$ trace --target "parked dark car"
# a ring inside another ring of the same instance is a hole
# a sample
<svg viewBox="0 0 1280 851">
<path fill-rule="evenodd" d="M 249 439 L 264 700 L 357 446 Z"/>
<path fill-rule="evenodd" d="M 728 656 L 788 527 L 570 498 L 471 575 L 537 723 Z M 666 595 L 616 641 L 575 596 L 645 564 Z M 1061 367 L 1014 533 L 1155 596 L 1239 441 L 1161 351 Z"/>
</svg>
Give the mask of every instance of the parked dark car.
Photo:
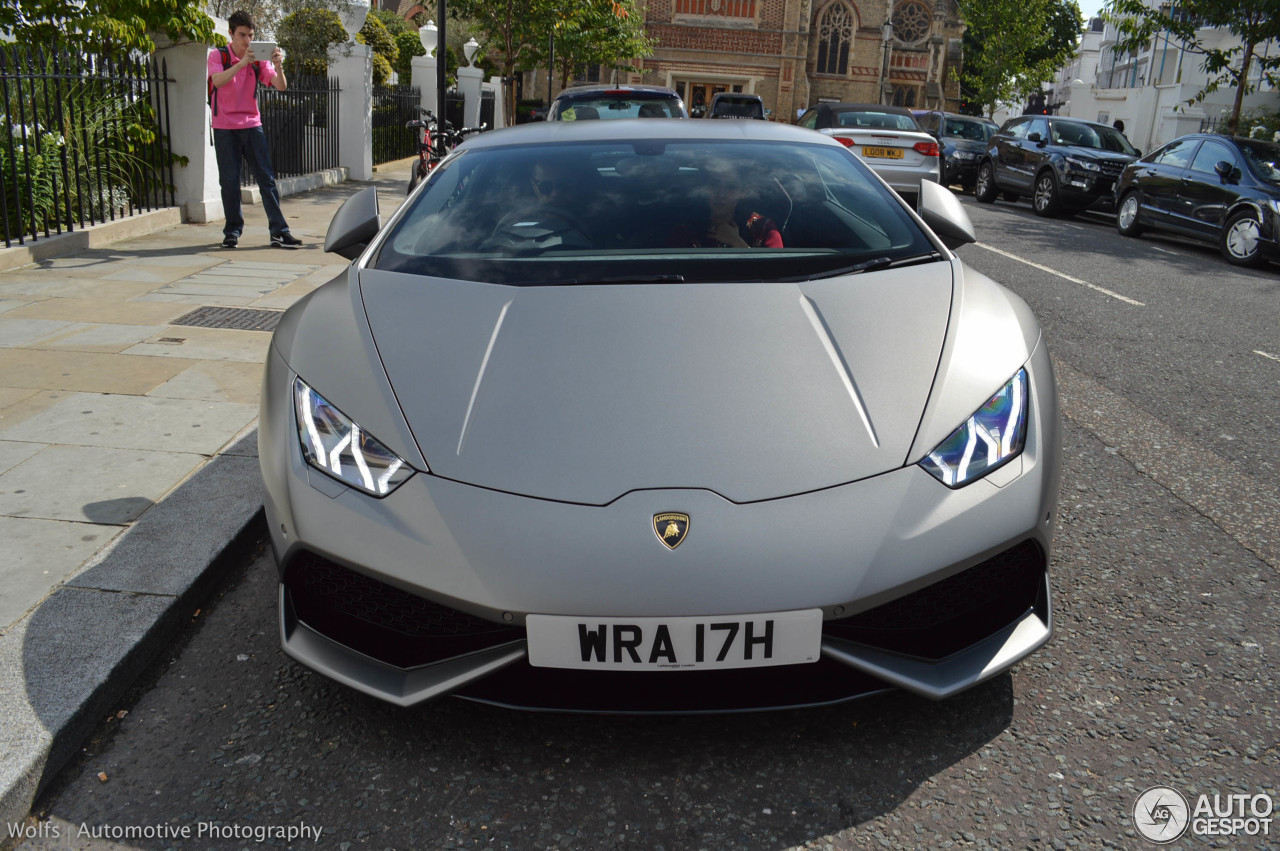
<svg viewBox="0 0 1280 851">
<path fill-rule="evenodd" d="M 975 198 L 981 203 L 992 203 L 1001 192 L 1009 202 L 1030 196 L 1036 214 L 1044 216 L 1068 215 L 1089 208 L 1108 210 L 1114 206 L 1114 186 L 1125 166 L 1141 155 L 1120 131 L 1110 126 L 1078 119 L 1054 116 L 1026 115 L 1009 119 L 989 141 L 987 154 L 979 165 L 975 186 Z"/>
<path fill-rule="evenodd" d="M 1232 265 L 1257 266 L 1280 255 L 1280 145 L 1270 142 L 1211 134 L 1196 134 L 1180 137 L 1125 168 L 1115 191 L 1118 202 L 1117 228 L 1122 235 L 1138 237 L 1147 227 L 1216 242 L 1222 254 Z"/>
<path fill-rule="evenodd" d="M 766 113 L 763 101 L 760 95 L 734 92 L 718 92 L 713 97 L 705 117 L 723 119 L 752 119 L 765 120 Z"/>
<path fill-rule="evenodd" d="M 985 118 L 938 111 L 916 110 L 914 114 L 922 129 L 938 140 L 942 157 L 941 168 L 941 183 L 945 186 L 959 184 L 970 191 L 974 186 L 979 165 L 987 151 L 990 137 L 1000 129 L 997 124 Z"/>
<path fill-rule="evenodd" d="M 551 121 L 632 118 L 689 118 L 688 113 L 680 96 L 672 89 L 656 86 L 627 86 L 591 84 L 567 88 L 559 93 L 553 101 L 547 119 Z"/>
</svg>

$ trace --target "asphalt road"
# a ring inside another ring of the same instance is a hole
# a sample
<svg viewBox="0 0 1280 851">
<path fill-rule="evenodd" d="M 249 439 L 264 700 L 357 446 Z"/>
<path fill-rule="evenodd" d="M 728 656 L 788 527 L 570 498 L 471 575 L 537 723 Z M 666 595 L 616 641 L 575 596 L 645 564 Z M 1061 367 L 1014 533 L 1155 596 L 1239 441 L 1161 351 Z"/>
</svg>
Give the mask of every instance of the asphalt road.
<svg viewBox="0 0 1280 851">
<path fill-rule="evenodd" d="M 1147 847 L 1131 823 L 1135 798 L 1148 787 L 1168 784 L 1188 796 L 1268 793 L 1280 799 L 1280 659 L 1276 465 L 1280 455 L 1280 363 L 1254 351 L 1280 356 L 1280 268 L 1241 273 L 1209 250 L 1160 239 L 1124 240 L 1105 221 L 1036 219 L 1025 204 L 982 207 L 965 200 L 981 241 L 960 251 L 968 263 L 1020 292 L 1038 313 L 1057 364 L 1065 416 L 1061 517 L 1051 566 L 1057 634 L 1049 646 L 1010 672 L 942 704 L 894 692 L 833 708 L 747 716 L 646 718 L 525 714 L 449 699 L 405 712 L 367 698 L 293 664 L 277 649 L 274 567 L 261 555 L 228 577 L 220 596 L 195 617 L 186 638 L 100 728 L 93 743 L 36 807 L 50 836 L 24 843 L 23 848 L 533 848 L 1046 847 Z M 84 829 L 153 826 L 191 830 L 192 840 L 97 840 L 76 836 Z M 208 822 L 230 829 L 322 828 L 319 841 L 197 836 Z M 1175 847 L 1276 847 L 1279 822 L 1268 837 L 1183 837 Z"/>
</svg>

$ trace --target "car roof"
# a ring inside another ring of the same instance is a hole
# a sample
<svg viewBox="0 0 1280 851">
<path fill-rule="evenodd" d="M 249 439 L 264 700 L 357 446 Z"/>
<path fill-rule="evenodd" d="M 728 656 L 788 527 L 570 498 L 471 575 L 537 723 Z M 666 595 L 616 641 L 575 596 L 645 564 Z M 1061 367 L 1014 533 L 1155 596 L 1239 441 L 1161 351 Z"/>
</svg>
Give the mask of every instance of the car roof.
<svg viewBox="0 0 1280 851">
<path fill-rule="evenodd" d="M 904 115 L 914 117 L 910 109 L 895 106 L 864 103 L 833 103 L 825 102 L 816 105 L 810 109 L 829 109 L 835 111 L 872 111 Z"/>
<path fill-rule="evenodd" d="M 728 92 L 719 92 L 714 94 L 712 100 L 732 100 L 737 99 L 754 102 L 763 100 L 761 95 L 752 93 Z"/>
<path fill-rule="evenodd" d="M 555 99 L 583 96 L 590 96 L 613 93 L 644 96 L 665 96 L 679 99 L 678 93 L 667 87 L 648 85 L 626 85 L 586 84 L 572 86 L 561 91 Z"/>
<path fill-rule="evenodd" d="M 769 141 L 827 145 L 847 150 L 830 137 L 805 128 L 775 122 L 755 121 L 696 121 L 656 118 L 643 121 L 599 121 L 535 122 L 473 135 L 459 149 L 472 150 L 510 146 L 582 142 L 586 143 L 624 140 L 687 141 L 709 140 L 738 141 Z"/>
</svg>

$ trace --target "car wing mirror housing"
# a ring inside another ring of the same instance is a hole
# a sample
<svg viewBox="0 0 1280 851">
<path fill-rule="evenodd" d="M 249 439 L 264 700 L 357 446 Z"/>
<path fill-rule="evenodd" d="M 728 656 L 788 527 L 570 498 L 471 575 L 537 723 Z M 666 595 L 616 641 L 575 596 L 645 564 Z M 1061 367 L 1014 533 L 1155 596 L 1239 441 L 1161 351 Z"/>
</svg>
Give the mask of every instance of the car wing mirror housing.
<svg viewBox="0 0 1280 851">
<path fill-rule="evenodd" d="M 1241 175 L 1241 171 L 1228 161 L 1220 161 L 1215 164 L 1214 170 L 1224 183 L 1233 183 L 1238 181 Z"/>
<path fill-rule="evenodd" d="M 1027 139 L 1029 141 L 1038 143 L 1042 141 L 1041 133 L 1037 132 L 1033 132 L 1028 134 Z"/>
<path fill-rule="evenodd" d="M 925 223 L 941 240 L 950 249 L 954 250 L 966 244 L 976 242 L 976 236 L 971 221 L 959 200 L 950 190 L 930 180 L 921 180 L 918 202 L 918 214 Z"/>
<path fill-rule="evenodd" d="M 326 233 L 324 250 L 351 260 L 356 259 L 374 238 L 380 229 L 376 188 L 371 186 L 360 191 L 347 200 L 335 214 Z"/>
</svg>

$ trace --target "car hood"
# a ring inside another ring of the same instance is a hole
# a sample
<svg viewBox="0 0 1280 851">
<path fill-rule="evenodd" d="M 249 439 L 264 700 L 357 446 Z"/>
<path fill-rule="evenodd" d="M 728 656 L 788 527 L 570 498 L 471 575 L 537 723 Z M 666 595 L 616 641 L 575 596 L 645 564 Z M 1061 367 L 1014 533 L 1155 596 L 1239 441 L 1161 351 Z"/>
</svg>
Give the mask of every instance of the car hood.
<svg viewBox="0 0 1280 851">
<path fill-rule="evenodd" d="M 984 153 L 987 149 L 987 143 L 974 140 L 954 137 L 943 137 L 946 144 L 950 147 L 956 150 L 977 153 Z"/>
<path fill-rule="evenodd" d="M 952 263 L 937 263 L 800 284 L 661 284 L 549 287 L 515 287 L 361 270 L 361 296 L 378 352 L 418 447 L 435 475 L 516 494 L 584 504 L 605 504 L 634 489 L 703 488 L 740 503 L 822 489 L 898 468 L 905 463 L 936 373 L 948 322 L 953 282 Z"/>
</svg>

